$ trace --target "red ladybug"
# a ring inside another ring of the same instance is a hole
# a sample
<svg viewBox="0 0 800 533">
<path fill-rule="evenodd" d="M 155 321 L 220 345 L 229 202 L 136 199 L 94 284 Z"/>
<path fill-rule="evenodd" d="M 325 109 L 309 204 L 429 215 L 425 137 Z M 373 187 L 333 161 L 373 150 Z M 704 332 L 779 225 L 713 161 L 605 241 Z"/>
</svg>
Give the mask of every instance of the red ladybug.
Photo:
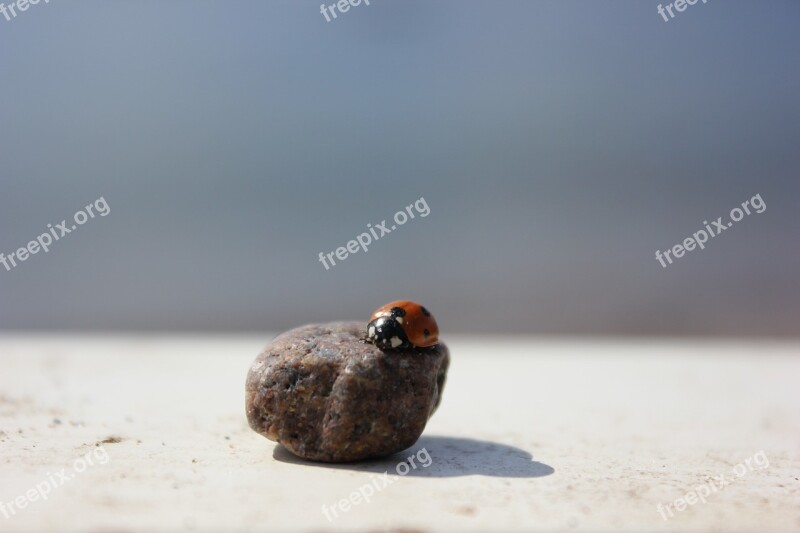
<svg viewBox="0 0 800 533">
<path fill-rule="evenodd" d="M 373 313 L 367 327 L 367 336 L 369 340 L 382 349 L 406 349 L 412 347 L 423 348 L 432 346 L 438 343 L 439 330 L 436 321 L 429 311 L 422 306 L 414 302 L 406 300 L 398 300 L 387 304 L 381 307 Z"/>
</svg>

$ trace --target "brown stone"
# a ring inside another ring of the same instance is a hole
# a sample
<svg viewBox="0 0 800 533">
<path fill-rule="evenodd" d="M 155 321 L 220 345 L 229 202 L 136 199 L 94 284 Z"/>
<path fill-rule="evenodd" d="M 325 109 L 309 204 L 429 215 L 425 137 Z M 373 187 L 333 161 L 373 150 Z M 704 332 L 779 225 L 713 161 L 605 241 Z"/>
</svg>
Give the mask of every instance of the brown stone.
<svg viewBox="0 0 800 533">
<path fill-rule="evenodd" d="M 288 331 L 275 338 L 253 362 L 246 381 L 246 411 L 250 427 L 260 434 L 283 445 L 294 454 L 307 459 L 329 462 L 346 462 L 389 455 L 409 447 L 419 438 L 429 418 L 439 405 L 449 362 L 448 348 L 442 343 L 429 348 L 383 351 L 366 341 L 365 323 L 355 321 L 305 326 Z"/>
</svg>

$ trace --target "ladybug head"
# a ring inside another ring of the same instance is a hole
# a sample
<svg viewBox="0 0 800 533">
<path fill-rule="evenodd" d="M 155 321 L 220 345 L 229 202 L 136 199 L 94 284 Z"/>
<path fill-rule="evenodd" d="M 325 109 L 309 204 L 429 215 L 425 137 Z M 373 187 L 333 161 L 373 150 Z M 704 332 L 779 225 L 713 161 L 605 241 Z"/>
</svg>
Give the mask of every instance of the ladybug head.
<svg viewBox="0 0 800 533">
<path fill-rule="evenodd" d="M 411 345 L 401 323 L 393 316 L 381 316 L 370 321 L 367 327 L 367 335 L 368 339 L 381 349 L 392 349 L 409 348 Z"/>
</svg>

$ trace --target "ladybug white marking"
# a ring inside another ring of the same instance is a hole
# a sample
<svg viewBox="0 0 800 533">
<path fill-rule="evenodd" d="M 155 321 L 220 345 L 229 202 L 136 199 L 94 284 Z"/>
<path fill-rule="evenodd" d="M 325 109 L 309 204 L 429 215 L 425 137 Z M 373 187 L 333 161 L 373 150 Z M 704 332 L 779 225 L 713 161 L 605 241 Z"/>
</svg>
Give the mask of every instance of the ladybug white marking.
<svg viewBox="0 0 800 533">
<path fill-rule="evenodd" d="M 400 324 L 404 323 L 403 322 L 403 317 L 396 317 L 395 320 Z"/>
<path fill-rule="evenodd" d="M 390 341 L 392 349 L 393 348 L 395 348 L 401 345 L 403 343 L 402 342 L 397 336 L 393 336 Z"/>
<path fill-rule="evenodd" d="M 374 326 L 370 326 L 368 333 L 368 335 L 370 338 L 374 338 L 375 336 L 375 328 Z"/>
</svg>

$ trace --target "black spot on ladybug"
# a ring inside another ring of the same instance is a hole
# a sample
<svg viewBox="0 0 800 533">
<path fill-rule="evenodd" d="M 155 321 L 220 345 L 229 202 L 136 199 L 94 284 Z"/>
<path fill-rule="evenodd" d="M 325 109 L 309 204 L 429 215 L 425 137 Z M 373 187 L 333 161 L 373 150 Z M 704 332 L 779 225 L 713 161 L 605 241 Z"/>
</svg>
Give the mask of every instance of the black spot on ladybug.
<svg viewBox="0 0 800 533">
<path fill-rule="evenodd" d="M 430 333 L 428 329 L 424 329 L 424 335 L 426 338 L 430 336 Z"/>
<path fill-rule="evenodd" d="M 424 306 L 420 306 L 420 309 L 425 316 L 431 316 L 431 314 Z"/>
<path fill-rule="evenodd" d="M 406 310 L 400 307 L 393 307 L 391 310 L 391 315 L 394 317 L 404 317 L 406 314 Z"/>
</svg>

